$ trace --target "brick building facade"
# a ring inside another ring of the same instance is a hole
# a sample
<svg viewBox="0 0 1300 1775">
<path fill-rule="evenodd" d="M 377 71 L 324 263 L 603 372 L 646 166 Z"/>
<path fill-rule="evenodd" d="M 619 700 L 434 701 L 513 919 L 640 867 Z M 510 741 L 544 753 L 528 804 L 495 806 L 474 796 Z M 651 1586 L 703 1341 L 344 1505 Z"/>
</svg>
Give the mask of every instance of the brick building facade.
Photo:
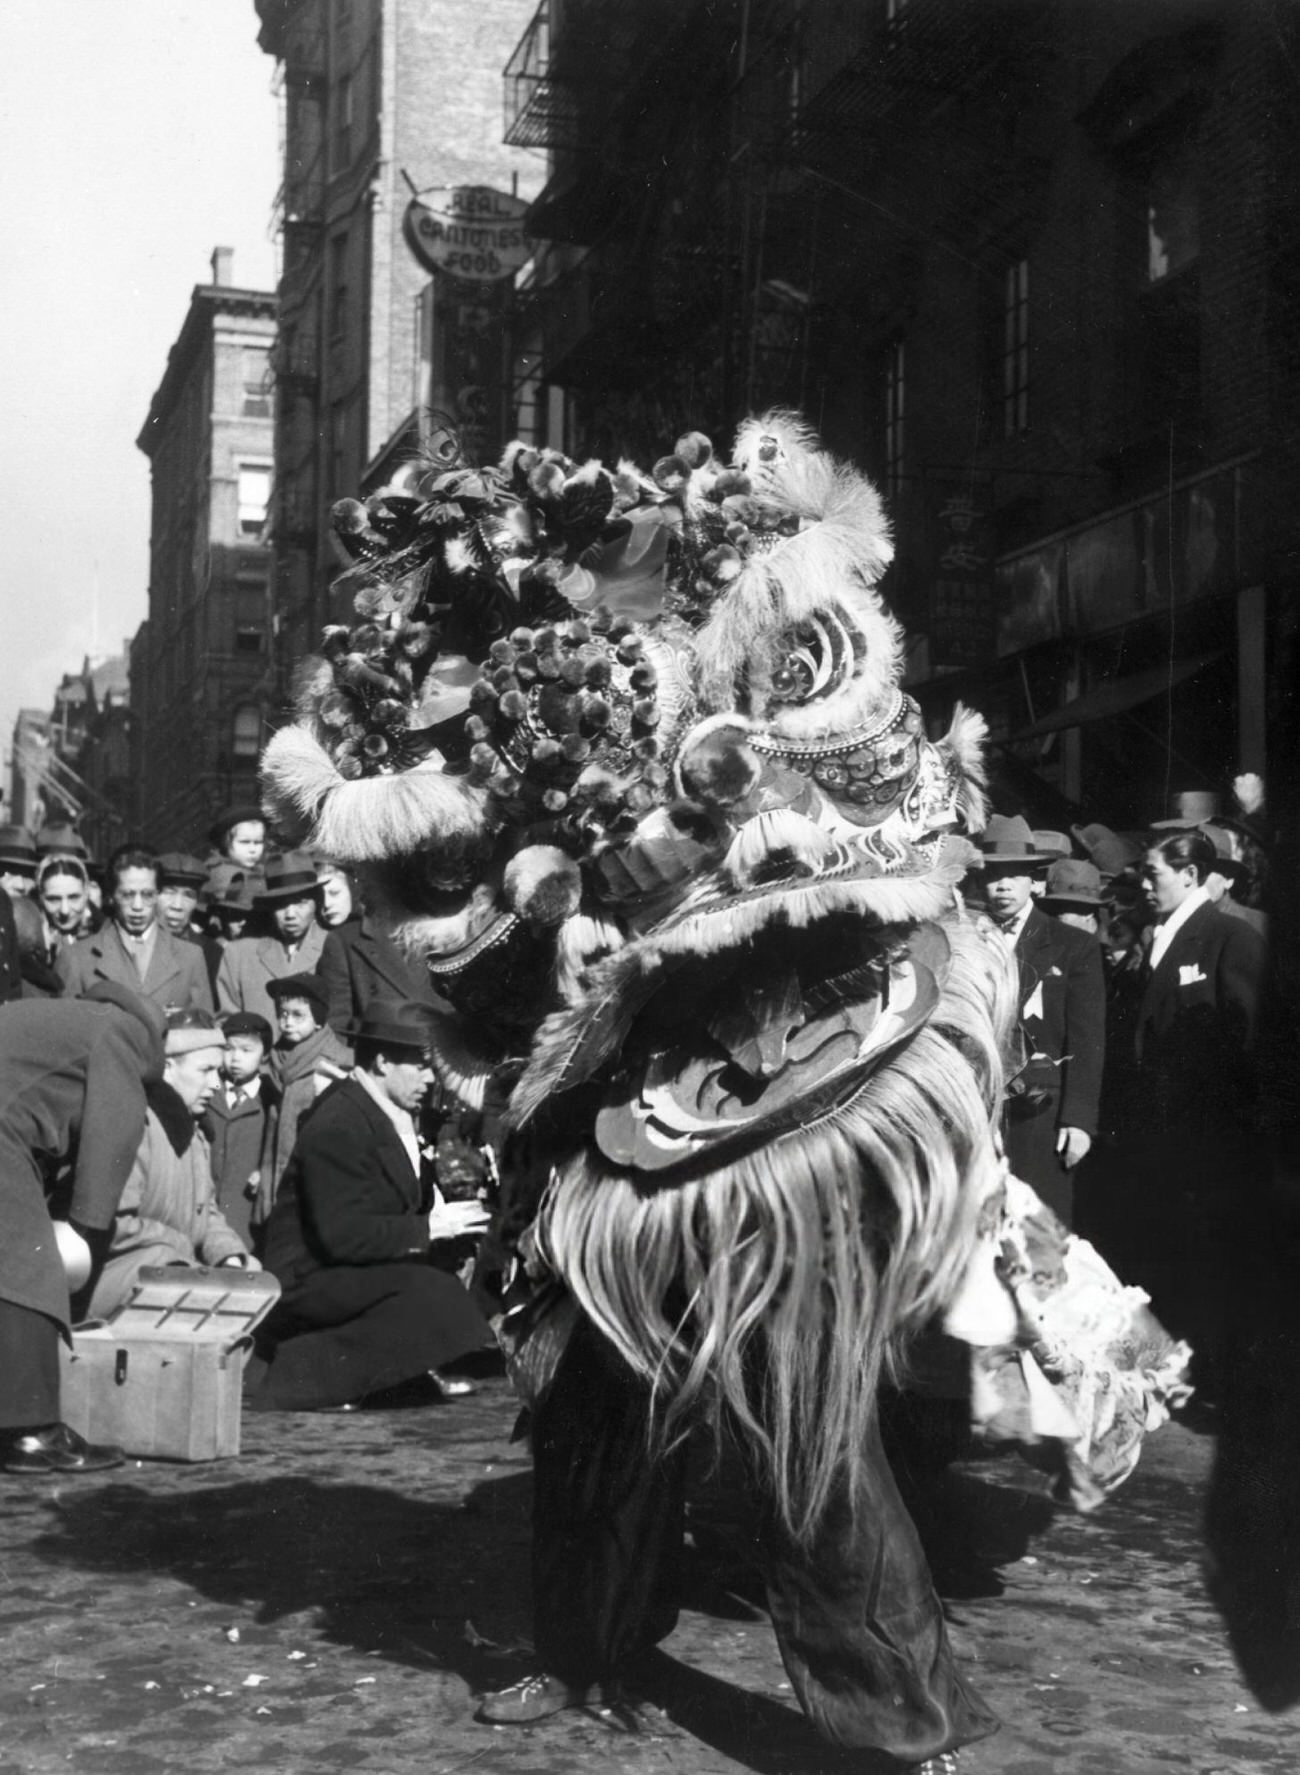
<svg viewBox="0 0 1300 1775">
<path fill-rule="evenodd" d="M 213 256 L 213 282 L 197 287 L 137 444 L 150 461 L 152 498 L 148 616 L 133 638 L 130 661 L 132 768 L 137 788 L 137 828 L 149 842 L 200 847 L 213 816 L 226 804 L 256 797 L 256 768 L 272 697 L 272 588 L 270 551 L 264 533 L 272 470 L 273 419 L 268 369 L 276 322 L 276 296 L 233 285 L 230 250 L 219 247 Z"/>
<path fill-rule="evenodd" d="M 861 461 L 886 489 L 900 549 L 886 586 L 914 638 L 911 683 L 936 722 L 960 694 L 990 715 L 1002 801 L 1055 821 L 1078 809 L 1122 827 L 1160 814 L 1169 791 L 1222 787 L 1237 768 L 1269 769 L 1279 786 L 1296 758 L 1296 430 L 1300 224 L 1292 202 L 1300 143 L 1299 12 L 1274 0 L 662 0 L 543 0 L 506 70 L 507 140 L 548 150 L 550 177 L 528 220 L 544 240 L 525 297 L 517 352 L 540 437 L 580 452 L 658 454 L 686 424 L 723 434 L 741 413 L 777 401 L 802 407 L 830 445 Z"/>
<path fill-rule="evenodd" d="M 528 13 L 528 0 L 264 0 L 255 0 L 262 48 L 278 62 L 283 91 L 285 160 L 276 220 L 282 237 L 281 326 L 276 355 L 276 485 L 272 519 L 280 623 L 281 699 L 287 698 L 291 665 L 316 645 L 322 625 L 339 614 L 329 590 L 341 564 L 328 535 L 332 501 L 352 494 L 419 443 L 428 426 L 430 282 L 401 237 L 410 189 L 478 184 L 530 195 L 540 181 L 540 159 L 502 144 L 500 69 Z"/>
</svg>

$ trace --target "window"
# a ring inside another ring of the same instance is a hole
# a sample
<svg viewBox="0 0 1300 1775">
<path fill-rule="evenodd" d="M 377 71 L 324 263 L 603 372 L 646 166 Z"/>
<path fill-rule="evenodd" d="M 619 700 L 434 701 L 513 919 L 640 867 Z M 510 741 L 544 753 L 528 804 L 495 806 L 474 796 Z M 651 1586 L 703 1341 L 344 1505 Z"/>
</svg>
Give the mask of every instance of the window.
<svg viewBox="0 0 1300 1775">
<path fill-rule="evenodd" d="M 1029 262 L 1022 259 L 1009 266 L 1005 274 L 1004 297 L 1002 377 L 1002 396 L 1005 436 L 1009 438 L 1026 431 L 1029 425 Z"/>
<path fill-rule="evenodd" d="M 265 523 L 271 488 L 271 469 L 269 465 L 241 463 L 238 470 L 238 520 L 240 533 L 245 536 L 259 536 Z"/>
<path fill-rule="evenodd" d="M 334 139 L 334 168 L 337 172 L 347 167 L 351 159 L 351 139 L 354 97 L 352 76 L 341 77 L 336 92 L 335 130 Z"/>
<path fill-rule="evenodd" d="M 266 352 L 250 349 L 243 352 L 243 415 L 251 417 L 271 417 L 271 410 L 269 370 L 269 358 Z"/>
<path fill-rule="evenodd" d="M 241 624 L 236 627 L 234 649 L 237 654 L 250 655 L 260 654 L 263 649 L 263 631 L 259 625 Z"/>
<path fill-rule="evenodd" d="M 885 430 L 886 475 L 889 491 L 895 495 L 899 492 L 905 471 L 905 355 L 903 341 L 895 340 L 889 347 L 886 369 Z"/>
<path fill-rule="evenodd" d="M 257 758 L 260 748 L 261 734 L 261 716 L 257 705 L 245 704 L 235 710 L 232 729 L 232 751 L 234 758 Z"/>
<path fill-rule="evenodd" d="M 1151 172 L 1147 185 L 1147 277 L 1150 284 L 1159 283 L 1192 265 L 1199 255 L 1199 196 L 1193 161 L 1188 149 L 1182 148 L 1161 160 Z"/>
</svg>

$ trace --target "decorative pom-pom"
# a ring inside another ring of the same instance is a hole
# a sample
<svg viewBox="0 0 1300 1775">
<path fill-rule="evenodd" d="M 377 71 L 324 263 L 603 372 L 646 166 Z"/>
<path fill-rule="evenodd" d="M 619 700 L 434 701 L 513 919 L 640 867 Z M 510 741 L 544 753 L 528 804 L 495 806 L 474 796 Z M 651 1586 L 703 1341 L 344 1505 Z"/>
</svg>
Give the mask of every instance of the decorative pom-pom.
<svg viewBox="0 0 1300 1775">
<path fill-rule="evenodd" d="M 376 725 L 389 732 L 403 731 L 409 724 L 410 712 L 405 704 L 396 698 L 383 698 L 376 703 L 371 712 L 372 718 Z"/>
<path fill-rule="evenodd" d="M 742 558 L 737 549 L 729 544 L 724 544 L 710 551 L 703 558 L 703 565 L 712 578 L 720 583 L 726 583 L 735 578 L 741 571 L 743 564 Z"/>
<path fill-rule="evenodd" d="M 724 501 L 728 496 L 739 495 L 743 496 L 752 493 L 752 483 L 749 476 L 742 471 L 733 468 L 722 470 L 714 481 L 710 496 L 717 501 Z"/>
<path fill-rule="evenodd" d="M 559 656 L 553 652 L 549 652 L 537 656 L 537 671 L 539 678 L 549 681 L 559 679 L 561 668 L 561 662 Z"/>
<path fill-rule="evenodd" d="M 589 642 L 591 638 L 591 632 L 588 624 L 580 620 L 574 620 L 567 624 L 563 632 L 565 641 L 573 646 L 580 646 Z"/>
<path fill-rule="evenodd" d="M 512 631 L 509 640 L 511 644 L 516 650 L 523 652 L 533 648 L 535 639 L 533 630 L 521 626 Z"/>
<path fill-rule="evenodd" d="M 470 779 L 480 785 L 488 781 L 496 768 L 498 761 L 496 753 L 485 743 L 477 743 L 472 746 L 470 757 Z"/>
<path fill-rule="evenodd" d="M 421 658 L 433 648 L 435 637 L 434 629 L 428 624 L 423 622 L 408 622 L 402 629 L 399 639 L 399 644 L 404 654 L 411 659 Z"/>
<path fill-rule="evenodd" d="M 724 806 L 743 799 L 757 786 L 761 773 L 761 763 L 738 729 L 721 729 L 705 734 L 684 752 L 679 765 L 682 782 L 691 797 L 707 804 Z"/>
<path fill-rule="evenodd" d="M 691 473 L 690 465 L 683 459 L 675 454 L 660 459 L 654 464 L 652 475 L 655 482 L 664 492 L 673 493 L 683 491 Z"/>
<path fill-rule="evenodd" d="M 518 681 L 513 671 L 509 666 L 498 665 L 492 674 L 491 681 L 498 694 L 503 694 L 519 688 Z"/>
<path fill-rule="evenodd" d="M 558 847 L 546 845 L 530 845 L 517 853 L 506 866 L 503 879 L 504 900 L 515 915 L 531 924 L 546 926 L 557 925 L 577 911 L 582 891 L 581 873 L 576 862 Z M 561 811 L 568 798 L 558 791 L 549 791 L 543 799 L 550 811 Z M 550 797 L 558 797 L 559 807 L 549 807 Z"/>
<path fill-rule="evenodd" d="M 562 683 L 571 688 L 576 689 L 582 686 L 586 679 L 585 664 L 581 658 L 571 657 L 563 660 L 560 666 L 559 676 Z"/>
<path fill-rule="evenodd" d="M 749 496 L 736 494 L 724 498 L 722 502 L 723 515 L 733 522 L 752 527 L 760 522 L 761 510 L 759 502 Z"/>
<path fill-rule="evenodd" d="M 510 639 L 500 638 L 491 643 L 489 650 L 489 657 L 499 665 L 510 665 L 513 661 L 515 650 Z"/>
<path fill-rule="evenodd" d="M 588 695 L 584 700 L 582 707 L 582 722 L 585 727 L 598 731 L 608 726 L 611 716 L 611 705 L 603 698 L 595 695 Z"/>
<path fill-rule="evenodd" d="M 563 756 L 561 745 L 555 739 L 543 738 L 537 742 L 532 751 L 532 759 L 535 765 L 544 770 L 554 769 L 562 762 Z"/>
<path fill-rule="evenodd" d="M 528 709 L 527 700 L 517 688 L 506 692 L 501 698 L 499 706 L 502 716 L 511 721 L 520 722 L 526 718 Z"/>
<path fill-rule="evenodd" d="M 385 634 L 375 623 L 358 623 L 351 631 L 349 639 L 351 649 L 362 654 L 368 654 L 381 648 L 386 640 Z"/>
<path fill-rule="evenodd" d="M 653 760 L 659 756 L 661 749 L 660 741 L 652 734 L 638 739 L 634 742 L 632 750 L 637 757 L 646 760 Z"/>
<path fill-rule="evenodd" d="M 638 637 L 630 637 L 620 643 L 616 651 L 616 658 L 620 664 L 629 667 L 638 664 L 643 656 L 643 644 Z"/>
<path fill-rule="evenodd" d="M 568 806 L 569 796 L 564 791 L 552 788 L 544 791 L 542 798 L 543 807 L 549 812 L 557 814 L 563 811 Z"/>
<path fill-rule="evenodd" d="M 320 720 L 327 726 L 340 729 L 351 719 L 353 707 L 352 699 L 345 694 L 335 690 L 330 692 L 322 699 L 317 712 Z"/>
<path fill-rule="evenodd" d="M 331 521 L 334 528 L 340 535 L 356 535 L 368 529 L 368 517 L 365 507 L 355 498 L 342 498 L 335 502 L 331 509 Z"/>
<path fill-rule="evenodd" d="M 611 666 L 607 657 L 602 655 L 589 658 L 585 664 L 585 681 L 589 688 L 602 689 L 609 684 L 611 677 Z"/>
<path fill-rule="evenodd" d="M 533 640 L 533 645 L 536 652 L 540 655 L 549 653 L 554 651 L 558 643 L 558 632 L 552 625 L 536 629 Z"/>
<path fill-rule="evenodd" d="M 485 680 L 480 678 L 471 685 L 469 693 L 469 700 L 471 708 L 490 710 L 494 708 L 498 700 L 498 694 L 495 688 Z"/>
<path fill-rule="evenodd" d="M 528 484 L 533 493 L 541 498 L 550 500 L 560 497 L 564 487 L 565 473 L 559 463 L 542 461 L 532 470 L 528 477 Z"/>
<path fill-rule="evenodd" d="M 659 707 L 653 696 L 634 699 L 632 707 L 633 720 L 642 728 L 652 728 L 658 724 L 660 717 Z"/>
<path fill-rule="evenodd" d="M 561 750 L 565 759 L 571 763 L 584 763 L 590 755 L 590 744 L 576 732 L 565 736 L 561 743 Z"/>
<path fill-rule="evenodd" d="M 379 761 L 387 757 L 389 750 L 389 741 L 381 734 L 372 732 L 367 734 L 362 744 L 362 749 L 366 757 L 372 761 Z"/>
<path fill-rule="evenodd" d="M 669 780 L 668 771 L 659 763 L 648 763 L 641 772 L 642 781 L 657 791 L 663 789 Z"/>
<path fill-rule="evenodd" d="M 476 715 L 471 715 L 466 718 L 464 725 L 464 731 L 467 738 L 473 743 L 479 743 L 487 740 L 490 730 L 485 722 Z"/>
<path fill-rule="evenodd" d="M 706 434 L 699 431 L 690 431 L 678 438 L 674 447 L 674 454 L 692 470 L 700 468 L 709 462 L 713 453 L 711 441 Z"/>
<path fill-rule="evenodd" d="M 363 767 L 360 759 L 354 755 L 335 756 L 335 766 L 341 776 L 348 780 L 360 778 L 363 773 Z"/>
</svg>

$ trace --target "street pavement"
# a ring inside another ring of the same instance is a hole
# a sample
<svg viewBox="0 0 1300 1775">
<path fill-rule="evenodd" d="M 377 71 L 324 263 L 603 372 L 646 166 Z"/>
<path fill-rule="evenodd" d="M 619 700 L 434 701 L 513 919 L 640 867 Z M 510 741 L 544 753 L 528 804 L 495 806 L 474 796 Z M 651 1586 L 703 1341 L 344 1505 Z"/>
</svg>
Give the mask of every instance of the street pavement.
<svg viewBox="0 0 1300 1775">
<path fill-rule="evenodd" d="M 345 1769 L 379 1775 L 679 1775 L 874 1775 L 881 1759 L 827 1750 L 798 1715 L 762 1607 L 703 1508 L 678 1631 L 637 1673 L 640 1700 L 634 1712 L 566 1713 L 530 1729 L 475 1724 L 474 1696 L 527 1670 L 529 1466 L 525 1445 L 509 1441 L 516 1411 L 505 1380 L 490 1378 L 475 1398 L 444 1405 L 347 1414 L 246 1416 L 241 1457 L 198 1467 L 136 1462 L 101 1476 L 47 1482 L 0 1476 L 0 1619 L 6 1638 L 0 1689 L 0 1775 L 203 1775 L 236 1769 L 305 1775 Z M 1099 1513 L 1085 1519 L 1050 1504 L 1044 1481 L 1016 1458 L 966 1462 L 950 1476 L 952 1519 L 967 1523 L 973 1570 L 946 1601 L 959 1656 L 1005 1724 L 999 1735 L 962 1753 L 964 1775 L 1219 1775 L 1300 1771 L 1300 1713 L 1267 1712 L 1242 1682 L 1202 1577 L 1201 1513 L 1213 1455 L 1211 1439 L 1177 1423 L 1152 1437 L 1136 1475 Z"/>
</svg>

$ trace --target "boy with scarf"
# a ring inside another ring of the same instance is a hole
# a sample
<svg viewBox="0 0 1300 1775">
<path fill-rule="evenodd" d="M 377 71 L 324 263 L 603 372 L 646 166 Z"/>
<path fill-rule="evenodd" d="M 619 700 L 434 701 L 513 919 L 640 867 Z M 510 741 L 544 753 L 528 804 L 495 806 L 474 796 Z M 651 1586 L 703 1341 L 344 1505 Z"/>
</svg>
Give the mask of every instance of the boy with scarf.
<svg viewBox="0 0 1300 1775">
<path fill-rule="evenodd" d="M 255 1230 L 265 1226 L 295 1143 L 300 1120 L 330 1082 L 346 1077 L 352 1065 L 348 1048 L 326 1022 L 330 1001 L 324 984 L 315 974 L 299 973 L 271 981 L 266 988 L 275 1003 L 280 1034 L 271 1050 L 269 1063 L 272 1083 L 280 1093 L 278 1115 L 268 1123 L 258 1192 L 251 1218 Z"/>
</svg>

